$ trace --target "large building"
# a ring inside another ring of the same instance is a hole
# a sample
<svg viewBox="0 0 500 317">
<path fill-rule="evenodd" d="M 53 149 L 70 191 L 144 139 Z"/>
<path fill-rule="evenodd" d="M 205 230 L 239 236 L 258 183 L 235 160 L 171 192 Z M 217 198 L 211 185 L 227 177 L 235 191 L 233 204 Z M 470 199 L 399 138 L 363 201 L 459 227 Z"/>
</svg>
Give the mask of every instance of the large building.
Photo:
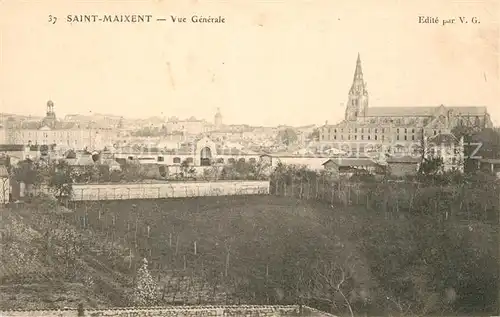
<svg viewBox="0 0 500 317">
<path fill-rule="evenodd" d="M 345 117 L 343 121 L 334 125 L 326 124 L 320 128 L 320 141 L 337 144 L 339 148 L 347 146 L 367 151 L 394 150 L 394 148 L 401 148 L 408 152 L 412 152 L 418 149 L 424 138 L 451 132 L 453 128 L 460 125 L 480 129 L 493 126 L 486 107 L 451 107 L 442 105 L 431 107 L 369 107 L 369 94 L 364 80 L 360 56 L 358 55 L 353 81 L 348 94 L 348 100 L 345 111 Z"/>
<path fill-rule="evenodd" d="M 118 135 L 118 130 L 107 126 L 103 126 L 93 122 L 82 123 L 76 122 L 61 121 L 57 119 L 54 109 L 54 105 L 52 101 L 48 101 L 46 115 L 41 121 L 25 121 L 7 120 L 4 127 L 5 143 L 10 144 L 54 145 L 71 149 L 78 150 L 88 149 L 91 150 L 99 150 L 113 145 Z"/>
</svg>

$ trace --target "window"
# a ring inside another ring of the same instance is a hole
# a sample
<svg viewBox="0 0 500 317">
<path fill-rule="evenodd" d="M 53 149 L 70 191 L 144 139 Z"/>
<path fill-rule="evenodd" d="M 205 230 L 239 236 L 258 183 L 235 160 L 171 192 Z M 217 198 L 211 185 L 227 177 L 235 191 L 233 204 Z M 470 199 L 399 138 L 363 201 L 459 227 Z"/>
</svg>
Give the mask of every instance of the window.
<svg viewBox="0 0 500 317">
<path fill-rule="evenodd" d="M 354 139 L 357 140 L 357 135 L 356 136 L 355 134 Z"/>
<path fill-rule="evenodd" d="M 399 128 L 397 128 L 397 133 L 399 133 Z"/>
<path fill-rule="evenodd" d="M 375 134 L 374 139 L 377 140 L 377 135 L 376 136 Z"/>
<path fill-rule="evenodd" d="M 361 135 L 361 140 L 364 140 L 364 135 Z"/>
<path fill-rule="evenodd" d="M 382 141 L 384 141 L 385 137 L 386 136 L 382 135 Z"/>
<path fill-rule="evenodd" d="M 164 162 L 164 157 L 162 156 L 158 156 L 157 161 L 160 162 Z"/>
<path fill-rule="evenodd" d="M 407 129 L 405 127 L 404 132 L 407 133 Z"/>
<path fill-rule="evenodd" d="M 399 140 L 399 135 L 397 135 L 397 140 Z"/>
<path fill-rule="evenodd" d="M 249 161 L 250 163 L 255 164 L 256 163 L 256 159 L 254 158 L 250 158 Z"/>
<path fill-rule="evenodd" d="M 338 136 L 334 135 L 334 140 L 338 139 L 337 138 L 337 137 Z"/>
<path fill-rule="evenodd" d="M 348 140 L 350 140 L 350 135 L 348 135 Z"/>
<path fill-rule="evenodd" d="M 246 162 L 245 161 L 245 158 L 240 158 L 238 161 L 242 163 Z"/>
<path fill-rule="evenodd" d="M 181 163 L 181 159 L 178 157 L 174 157 L 173 162 L 175 164 L 180 164 Z"/>
<path fill-rule="evenodd" d="M 404 139 L 405 140 L 407 140 L 407 136 L 405 134 Z"/>
<path fill-rule="evenodd" d="M 412 129 L 412 133 L 415 133 L 415 129 Z"/>
<path fill-rule="evenodd" d="M 334 133 L 337 133 L 337 129 L 334 129 Z"/>
<path fill-rule="evenodd" d="M 373 132 L 378 133 L 378 131 L 376 130 L 379 130 L 375 128 L 375 131 Z"/>
<path fill-rule="evenodd" d="M 186 157 L 186 161 L 188 164 L 192 164 L 193 162 L 193 158 L 192 157 L 188 157 L 187 159 Z"/>
<path fill-rule="evenodd" d="M 368 134 L 367 139 L 370 140 L 370 135 L 369 136 Z"/>
<path fill-rule="evenodd" d="M 437 133 L 436 129 L 435 131 L 434 129 L 433 134 L 436 135 Z"/>
<path fill-rule="evenodd" d="M 413 134 L 412 136 L 412 140 L 415 140 L 415 136 Z"/>
<path fill-rule="evenodd" d="M 354 132 L 357 133 L 357 128 L 356 129 L 355 127 Z"/>
<path fill-rule="evenodd" d="M 235 163 L 235 159 L 233 158 L 229 158 L 228 161 L 228 163 L 233 164 Z"/>
</svg>

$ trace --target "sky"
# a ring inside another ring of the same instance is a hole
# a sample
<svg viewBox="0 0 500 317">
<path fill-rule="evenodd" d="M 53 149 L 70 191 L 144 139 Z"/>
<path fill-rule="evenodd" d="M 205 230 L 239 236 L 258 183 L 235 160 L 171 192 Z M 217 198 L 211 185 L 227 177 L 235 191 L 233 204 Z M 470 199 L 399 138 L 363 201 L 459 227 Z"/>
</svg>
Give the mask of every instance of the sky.
<svg viewBox="0 0 500 317">
<path fill-rule="evenodd" d="M 58 117 L 70 114 L 108 113 L 127 117 L 172 116 L 183 118 L 193 116 L 211 120 L 219 107 L 225 124 L 278 125 L 299 125 L 333 123 L 343 119 L 347 96 L 353 77 L 357 55 L 360 54 L 371 107 L 384 106 L 486 106 L 495 124 L 500 125 L 499 32 L 499 1 L 419 0 L 325 0 L 305 1 L 251 0 L 213 1 L 191 0 L 126 1 L 0 0 L 0 111 L 37 116 L 44 116 L 46 101 L 53 100 Z M 151 14 L 154 19 L 196 15 L 225 17 L 225 24 L 174 24 L 170 21 L 145 24 L 95 23 L 67 23 L 64 18 L 71 14 Z M 418 23 L 418 16 L 429 16 L 444 19 L 476 16 L 481 23 L 429 24 Z M 49 23 L 49 15 L 58 17 L 56 24 Z"/>
</svg>

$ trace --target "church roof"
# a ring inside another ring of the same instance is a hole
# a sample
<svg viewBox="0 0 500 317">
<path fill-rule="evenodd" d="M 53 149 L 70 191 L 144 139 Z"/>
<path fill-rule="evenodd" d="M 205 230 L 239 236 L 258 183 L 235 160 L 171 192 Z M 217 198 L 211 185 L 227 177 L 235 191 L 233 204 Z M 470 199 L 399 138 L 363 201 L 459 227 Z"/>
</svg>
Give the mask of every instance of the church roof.
<svg viewBox="0 0 500 317">
<path fill-rule="evenodd" d="M 367 109 L 366 116 L 369 117 L 392 117 L 415 116 L 433 116 L 437 114 L 439 106 L 433 107 L 372 107 Z M 454 113 L 462 115 L 479 116 L 483 115 L 487 113 L 486 107 L 474 107 L 469 106 L 467 107 L 443 107 L 447 111 L 452 110 Z"/>
</svg>

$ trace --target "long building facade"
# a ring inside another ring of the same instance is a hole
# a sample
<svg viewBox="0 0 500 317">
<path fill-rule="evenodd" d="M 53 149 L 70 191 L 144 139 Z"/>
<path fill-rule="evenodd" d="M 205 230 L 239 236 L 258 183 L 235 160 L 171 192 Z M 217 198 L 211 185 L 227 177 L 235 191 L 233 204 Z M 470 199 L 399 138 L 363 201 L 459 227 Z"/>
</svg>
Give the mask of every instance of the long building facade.
<svg viewBox="0 0 500 317">
<path fill-rule="evenodd" d="M 467 107 L 451 107 L 443 105 L 431 107 L 369 107 L 369 94 L 364 80 L 360 56 L 358 55 L 352 84 L 349 91 L 344 120 L 337 124 L 331 125 L 326 124 L 320 128 L 320 141 L 330 143 L 337 144 L 339 148 L 343 146 L 355 147 L 370 151 L 392 150 L 400 148 L 408 152 L 421 150 L 420 145 L 424 138 L 449 133 L 457 126 L 465 126 L 476 129 L 492 127 L 492 123 L 486 107 L 471 106 Z"/>
<path fill-rule="evenodd" d="M 111 145 L 116 141 L 118 134 L 118 130 L 96 124 L 90 123 L 83 124 L 76 122 L 61 121 L 57 119 L 54 109 L 54 105 L 52 101 L 48 101 L 46 115 L 41 121 L 30 121 L 20 122 L 7 120 L 3 128 L 3 133 L 4 143 L 10 144 L 55 145 L 59 147 L 65 147 L 76 150 L 81 150 L 86 148 L 90 150 L 103 148 Z"/>
</svg>

